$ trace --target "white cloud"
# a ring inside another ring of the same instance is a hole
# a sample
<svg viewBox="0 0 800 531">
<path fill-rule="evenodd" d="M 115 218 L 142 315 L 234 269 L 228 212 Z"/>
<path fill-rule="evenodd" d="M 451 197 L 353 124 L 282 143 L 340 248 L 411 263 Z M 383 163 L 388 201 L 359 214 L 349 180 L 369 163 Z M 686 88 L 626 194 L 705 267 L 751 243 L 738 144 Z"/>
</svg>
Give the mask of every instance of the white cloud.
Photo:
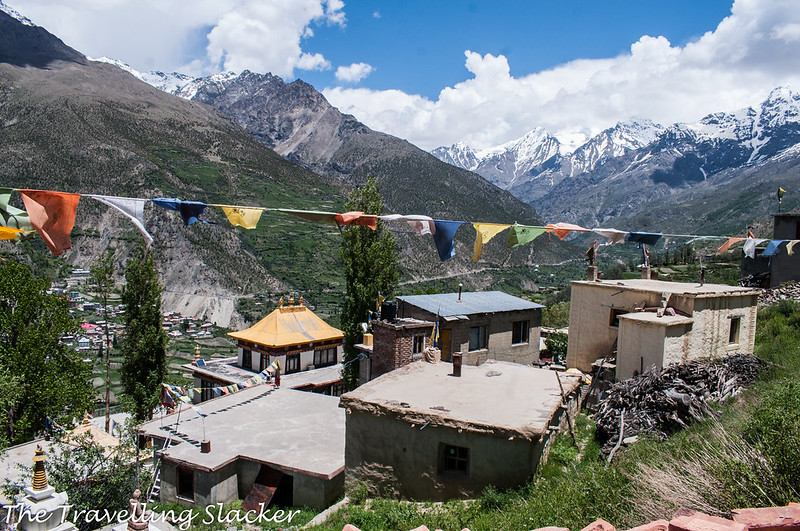
<svg viewBox="0 0 800 531">
<path fill-rule="evenodd" d="M 346 21 L 342 0 L 193 0 L 189 2 L 177 0 L 15 0 L 14 7 L 40 25 L 57 35 L 69 45 L 90 56 L 107 56 L 122 60 L 141 71 L 156 69 L 182 70 L 195 75 L 215 73 L 222 70 L 268 72 L 285 77 L 293 77 L 296 69 L 328 69 L 331 65 L 319 52 L 303 49 L 304 40 L 313 34 L 313 27 L 320 24 L 344 25 Z"/>
<path fill-rule="evenodd" d="M 352 83 L 356 83 L 367 77 L 374 70 L 372 66 L 362 62 L 354 63 L 348 66 L 342 66 L 338 67 L 335 73 L 336 79 L 342 82 Z"/>
<path fill-rule="evenodd" d="M 512 77 L 506 57 L 467 51 L 465 65 L 473 77 L 442 90 L 435 101 L 397 91 L 375 91 L 364 89 L 330 88 L 323 91 L 332 104 L 376 129 L 408 139 L 426 150 L 464 140 L 477 149 L 493 146 L 521 136 L 538 125 L 564 137 L 594 134 L 616 122 L 638 117 L 646 117 L 665 124 L 697 120 L 709 112 L 733 110 L 758 103 L 777 85 L 791 85 L 800 89 L 800 72 L 796 67 L 800 62 L 800 11 L 795 0 L 735 0 L 731 13 L 715 30 L 684 46 L 674 46 L 664 37 L 643 36 L 630 46 L 630 52 L 611 58 L 595 60 L 575 60 L 552 69 L 518 77 Z"/>
</svg>

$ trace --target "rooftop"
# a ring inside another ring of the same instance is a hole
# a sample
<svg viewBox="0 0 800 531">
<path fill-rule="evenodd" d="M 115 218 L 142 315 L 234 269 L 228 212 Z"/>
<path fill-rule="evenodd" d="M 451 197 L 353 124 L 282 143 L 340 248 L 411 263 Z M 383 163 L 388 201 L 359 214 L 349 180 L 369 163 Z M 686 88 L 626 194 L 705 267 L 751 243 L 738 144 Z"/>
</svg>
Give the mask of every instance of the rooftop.
<svg viewBox="0 0 800 531">
<path fill-rule="evenodd" d="M 314 342 L 333 341 L 340 341 L 344 337 L 342 332 L 326 323 L 303 304 L 302 297 L 296 306 L 291 298 L 289 306 L 284 306 L 282 300 L 280 306 L 260 321 L 249 328 L 241 331 L 229 333 L 230 337 L 273 348 L 289 346 L 297 346 Z"/>
<path fill-rule="evenodd" d="M 635 312 L 619 315 L 618 318 L 634 321 L 638 323 L 651 323 L 667 327 L 687 324 L 691 324 L 694 322 L 693 318 L 680 315 L 663 315 L 660 317 L 654 312 L 648 311 L 650 312 Z"/>
<path fill-rule="evenodd" d="M 719 295 L 736 296 L 759 293 L 757 289 L 744 287 L 716 284 L 685 283 L 642 279 L 613 279 L 611 280 L 585 281 L 571 281 L 570 285 L 585 285 L 617 290 L 621 289 L 655 293 L 668 293 L 678 295 L 688 295 L 698 297 L 721 296 Z"/>
<path fill-rule="evenodd" d="M 420 360 L 383 375 L 342 396 L 340 404 L 342 408 L 358 410 L 376 415 L 389 415 L 412 424 L 442 426 L 504 436 L 511 436 L 531 440 L 545 433 L 554 414 L 561 404 L 561 396 L 557 379 L 559 375 L 566 395 L 578 388 L 580 377 L 508 362 L 489 362 L 480 366 L 462 366 L 462 377 L 451 376 L 452 364 L 446 363 L 432 364 Z"/>
<path fill-rule="evenodd" d="M 402 296 L 396 298 L 401 302 L 398 315 L 402 316 L 402 304 L 409 304 L 423 309 L 433 314 L 437 314 L 443 317 L 453 316 L 503 312 L 541 308 L 545 306 L 499 291 L 486 291 L 482 292 L 462 292 L 460 302 L 458 293 Z"/>
<path fill-rule="evenodd" d="M 216 398 L 181 412 L 180 423 L 176 426 L 178 412 L 141 425 L 139 431 L 149 436 L 166 439 L 172 432 L 174 445 L 162 452 L 167 459 L 205 470 L 215 470 L 228 463 L 240 458 L 276 466 L 329 480 L 344 469 L 345 413 L 338 406 L 338 398 L 319 394 L 292 390 L 284 387 L 276 389 L 271 385 L 259 385 L 233 394 Z M 205 434 L 212 447 L 210 453 L 201 453 L 200 446 Z M 204 421 L 197 412 L 198 408 L 205 416 Z"/>
<path fill-rule="evenodd" d="M 258 373 L 240 367 L 236 357 L 205 361 L 204 366 L 198 367 L 191 363 L 186 364 L 181 367 L 190 370 L 200 376 L 208 376 L 214 379 L 232 384 L 241 382 L 253 377 Z M 342 363 L 333 366 L 303 371 L 282 376 L 282 386 L 291 388 L 302 387 L 308 385 L 322 385 L 335 382 L 341 379 Z"/>
</svg>

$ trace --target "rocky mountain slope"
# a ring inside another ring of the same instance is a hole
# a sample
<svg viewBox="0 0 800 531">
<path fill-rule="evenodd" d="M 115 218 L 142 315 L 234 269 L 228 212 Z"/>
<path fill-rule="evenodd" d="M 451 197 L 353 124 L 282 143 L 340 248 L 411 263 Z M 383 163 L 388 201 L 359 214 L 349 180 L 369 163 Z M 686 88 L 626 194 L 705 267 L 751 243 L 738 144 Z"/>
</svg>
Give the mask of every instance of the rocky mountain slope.
<svg viewBox="0 0 800 531">
<path fill-rule="evenodd" d="M 274 137 L 280 150 L 294 142 L 297 153 L 316 154 L 322 176 L 281 156 L 214 107 L 162 92 L 112 65 L 88 60 L 39 27 L 27 25 L 0 11 L 0 36 L 0 52 L 3 57 L 26 57 L 26 50 L 39 50 L 35 63 L 21 67 L 17 62 L 0 62 L 0 173 L 6 186 L 140 197 L 177 197 L 213 203 L 341 211 L 347 191 L 371 173 L 380 178 L 387 205 L 396 212 L 425 214 L 446 219 L 539 222 L 533 209 L 474 174 L 445 164 L 401 140 L 371 130 L 332 109 L 318 93 L 300 81 L 288 85 L 276 78 L 245 73 L 238 82 L 258 84 L 265 99 L 275 87 L 269 108 L 251 107 L 262 121 L 253 119 L 249 127 L 265 139 Z M 239 297 L 261 292 L 297 290 L 326 314 L 336 312 L 344 292 L 337 254 L 340 233 L 334 229 L 268 210 L 252 232 L 230 226 L 218 208 L 208 208 L 205 218 L 219 225 L 194 224 L 185 228 L 176 214 L 147 206 L 145 220 L 156 239 L 154 246 L 166 290 L 166 309 L 207 316 L 222 325 L 237 324 L 232 308 Z M 494 240 L 486 251 L 493 264 L 469 262 L 473 230 L 459 230 L 458 257 L 442 265 L 431 240 L 398 231 L 404 281 L 476 272 L 463 278 L 468 287 L 490 285 L 503 275 L 502 263 L 517 264 L 540 263 L 562 260 L 565 247 L 543 243 L 510 251 Z M 106 246 L 117 247 L 120 264 L 134 248 L 139 235 L 126 219 L 86 197 L 80 202 L 72 249 L 63 256 L 74 266 L 88 267 Z M 47 256 L 43 243 L 35 238 L 10 252 L 29 259 L 35 254 Z M 337 132 L 324 143 L 317 142 L 328 130 Z M 239 85 L 228 86 L 231 101 Z M 181 84 L 168 76 L 163 83 Z M 242 100 L 229 105 L 250 107 Z M 211 94 L 208 86 L 197 94 Z"/>
</svg>

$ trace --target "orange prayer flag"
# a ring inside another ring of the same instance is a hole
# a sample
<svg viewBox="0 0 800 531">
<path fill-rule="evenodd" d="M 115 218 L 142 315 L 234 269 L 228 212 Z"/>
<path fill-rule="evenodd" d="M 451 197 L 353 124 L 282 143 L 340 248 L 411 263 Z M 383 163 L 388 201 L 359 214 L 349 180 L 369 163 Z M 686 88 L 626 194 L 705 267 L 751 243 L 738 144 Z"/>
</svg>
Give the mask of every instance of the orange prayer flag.
<svg viewBox="0 0 800 531">
<path fill-rule="evenodd" d="M 559 222 L 560 223 L 550 224 L 546 225 L 548 232 L 552 232 L 562 240 L 572 231 L 588 232 L 590 230 L 583 227 L 574 224 Z"/>
<path fill-rule="evenodd" d="M 747 238 L 737 237 L 731 237 L 720 247 L 718 248 L 717 253 L 718 254 L 724 253 L 726 251 L 735 243 L 745 240 Z"/>
<path fill-rule="evenodd" d="M 359 211 L 353 211 L 336 215 L 335 219 L 338 225 L 348 225 L 367 226 L 373 230 L 376 230 L 377 226 L 377 215 L 367 215 Z"/>
<path fill-rule="evenodd" d="M 10 240 L 15 239 L 20 234 L 24 234 L 24 231 L 15 228 L 0 226 L 0 240 Z"/>
<path fill-rule="evenodd" d="M 59 256 L 67 249 L 72 248 L 69 236 L 74 225 L 76 209 L 80 198 L 80 194 L 35 190 L 20 190 L 25 208 L 29 216 L 31 224 L 41 236 L 54 255 Z"/>
</svg>

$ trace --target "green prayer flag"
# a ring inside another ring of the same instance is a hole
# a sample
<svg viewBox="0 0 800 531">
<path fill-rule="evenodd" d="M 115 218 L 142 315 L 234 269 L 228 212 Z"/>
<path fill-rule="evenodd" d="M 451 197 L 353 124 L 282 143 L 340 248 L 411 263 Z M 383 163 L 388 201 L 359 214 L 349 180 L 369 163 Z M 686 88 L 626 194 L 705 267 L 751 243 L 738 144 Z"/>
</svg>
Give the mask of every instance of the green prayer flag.
<svg viewBox="0 0 800 531">
<path fill-rule="evenodd" d="M 510 227 L 506 247 L 511 248 L 526 244 L 530 242 L 547 231 L 546 227 L 519 225 L 516 224 Z"/>
<path fill-rule="evenodd" d="M 2 217 L 1 225 L 6 227 L 15 228 L 28 232 L 34 230 L 26 211 L 9 205 L 10 198 L 13 188 L 0 188 L 0 217 Z"/>
</svg>

